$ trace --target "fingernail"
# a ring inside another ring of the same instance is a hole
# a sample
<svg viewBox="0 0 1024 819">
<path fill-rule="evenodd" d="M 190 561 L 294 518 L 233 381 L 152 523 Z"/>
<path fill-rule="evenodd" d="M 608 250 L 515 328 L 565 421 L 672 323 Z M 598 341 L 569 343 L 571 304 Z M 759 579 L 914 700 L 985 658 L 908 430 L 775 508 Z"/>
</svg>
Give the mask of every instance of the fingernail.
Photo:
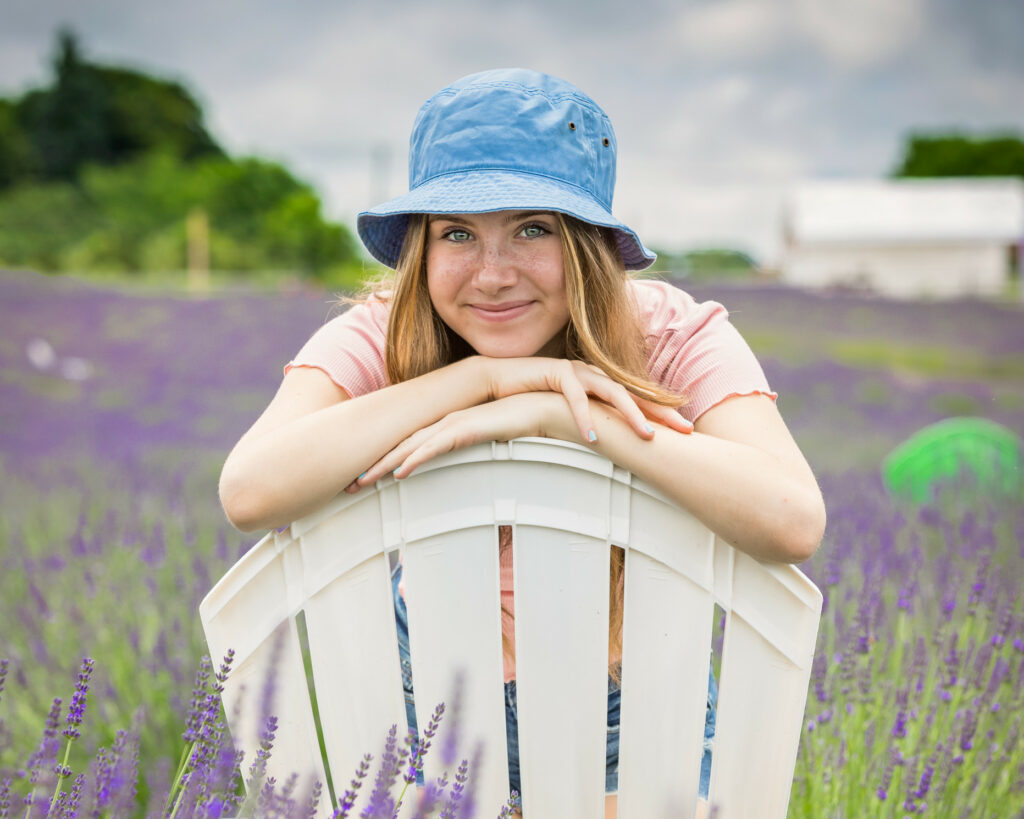
<svg viewBox="0 0 1024 819">
<path fill-rule="evenodd" d="M 591 429 L 588 434 L 588 438 L 591 443 L 595 443 L 597 440 L 597 436 L 595 430 Z"/>
<path fill-rule="evenodd" d="M 645 425 L 645 429 L 648 433 L 652 434 L 654 433 L 654 429 L 650 423 L 646 423 Z"/>
<path fill-rule="evenodd" d="M 368 471 L 364 471 L 358 478 L 357 480 L 360 480 L 364 478 L 368 473 Z"/>
</svg>

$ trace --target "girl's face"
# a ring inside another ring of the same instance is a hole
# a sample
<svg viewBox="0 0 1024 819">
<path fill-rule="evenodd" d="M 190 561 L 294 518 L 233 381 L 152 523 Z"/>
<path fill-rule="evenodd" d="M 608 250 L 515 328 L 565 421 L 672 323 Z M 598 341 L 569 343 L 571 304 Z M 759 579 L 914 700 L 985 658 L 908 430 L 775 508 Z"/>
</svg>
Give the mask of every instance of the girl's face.
<svg viewBox="0 0 1024 819">
<path fill-rule="evenodd" d="M 426 258 L 428 289 L 434 308 L 449 328 L 463 338 L 478 354 L 493 357 L 514 357 L 540 355 L 559 356 L 564 353 L 564 331 L 569 319 L 563 266 L 561 238 L 557 219 L 553 214 L 527 211 L 502 211 L 478 214 L 429 216 Z"/>
</svg>

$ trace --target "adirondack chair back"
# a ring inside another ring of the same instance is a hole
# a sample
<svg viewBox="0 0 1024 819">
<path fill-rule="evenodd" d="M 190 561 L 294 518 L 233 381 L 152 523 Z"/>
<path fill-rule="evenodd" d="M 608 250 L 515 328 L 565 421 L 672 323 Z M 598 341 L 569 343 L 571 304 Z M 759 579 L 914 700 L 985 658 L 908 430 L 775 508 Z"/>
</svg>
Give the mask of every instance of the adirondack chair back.
<svg viewBox="0 0 1024 819">
<path fill-rule="evenodd" d="M 625 549 L 625 570 L 618 815 L 624 819 L 691 816 L 697 799 L 715 602 L 726 611 L 710 798 L 720 817 L 783 817 L 787 810 L 822 599 L 818 590 L 796 567 L 761 563 L 733 549 L 652 487 L 584 447 L 546 439 L 520 439 L 474 447 L 435 459 L 401 482 L 385 479 L 374 490 L 340 496 L 321 510 L 260 541 L 224 577 L 201 603 L 201 617 L 213 657 L 233 647 L 236 667 L 223 695 L 233 734 L 250 760 L 258 744 L 257 706 L 268 669 L 276 667 L 274 706 L 280 724 L 269 771 L 281 782 L 293 771 L 309 771 L 326 783 L 317 730 L 318 720 L 335 789 L 340 797 L 366 751 L 378 757 L 389 726 L 407 730 L 390 577 L 392 553 L 402 550 L 418 725 L 425 726 L 435 705 L 452 697 L 454 670 L 461 671 L 460 750 L 468 756 L 479 739 L 485 752 L 471 775 L 478 816 L 496 815 L 508 792 L 499 587 L 498 526 L 513 527 L 516 661 L 523 813 L 527 819 L 603 817 L 606 747 L 610 548 Z M 441 774 L 437 740 L 425 763 L 427 779 Z M 313 669 L 308 685 L 302 652 Z"/>
</svg>

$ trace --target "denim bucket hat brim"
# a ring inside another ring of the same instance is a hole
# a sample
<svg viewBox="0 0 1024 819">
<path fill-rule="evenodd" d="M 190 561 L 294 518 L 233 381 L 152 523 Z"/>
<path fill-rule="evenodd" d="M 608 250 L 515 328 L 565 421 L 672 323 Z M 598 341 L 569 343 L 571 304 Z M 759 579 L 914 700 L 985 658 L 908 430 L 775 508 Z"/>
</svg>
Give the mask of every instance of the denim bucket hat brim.
<svg viewBox="0 0 1024 819">
<path fill-rule="evenodd" d="M 357 224 L 358 234 L 373 257 L 393 269 L 397 264 L 411 214 L 480 213 L 507 210 L 556 211 L 613 231 L 626 270 L 646 269 L 657 256 L 644 246 L 635 232 L 612 215 L 611 204 L 615 178 L 616 139 L 607 115 L 583 92 L 561 79 L 522 69 L 504 69 L 467 76 L 433 96 L 419 111 L 410 141 L 409 168 L 410 192 L 359 214 Z"/>
</svg>

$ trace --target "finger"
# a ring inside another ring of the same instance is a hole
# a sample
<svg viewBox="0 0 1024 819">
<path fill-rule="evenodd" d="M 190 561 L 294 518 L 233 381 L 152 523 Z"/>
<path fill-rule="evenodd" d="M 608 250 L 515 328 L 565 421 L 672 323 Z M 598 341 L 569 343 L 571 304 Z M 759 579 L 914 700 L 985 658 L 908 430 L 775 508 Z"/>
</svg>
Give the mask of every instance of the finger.
<svg viewBox="0 0 1024 819">
<path fill-rule="evenodd" d="M 693 431 L 693 424 L 679 413 L 677 409 L 660 405 L 642 398 L 637 400 L 649 418 L 681 433 L 688 434 Z"/>
<path fill-rule="evenodd" d="M 643 400 L 629 392 L 621 385 L 607 377 L 600 369 L 589 364 L 579 370 L 585 390 L 591 395 L 616 408 L 639 436 L 646 439 L 653 438 L 654 430 L 638 403 Z"/>
<path fill-rule="evenodd" d="M 580 381 L 572 365 L 566 362 L 567 366 L 562 369 L 556 390 L 562 393 L 576 422 L 583 440 L 590 443 L 595 443 L 597 438 L 590 410 L 590 404 L 588 392 Z"/>
<path fill-rule="evenodd" d="M 348 494 L 354 494 L 362 488 L 359 484 L 357 480 L 349 484 L 343 491 Z"/>
<path fill-rule="evenodd" d="M 357 480 L 360 486 L 370 485 L 393 472 L 405 459 L 431 432 L 441 421 L 428 427 L 418 430 L 393 448 L 361 475 Z"/>
<path fill-rule="evenodd" d="M 455 424 L 449 424 L 436 430 L 409 453 L 398 468 L 394 472 L 396 479 L 403 479 L 409 476 L 416 468 L 439 455 L 465 447 L 477 442 L 475 436 L 468 435 Z"/>
<path fill-rule="evenodd" d="M 647 439 L 653 438 L 654 430 L 639 403 L 643 400 L 629 392 L 624 388 L 616 384 L 617 389 L 612 390 L 613 397 L 610 403 L 620 411 L 628 423 L 640 437 Z"/>
</svg>

